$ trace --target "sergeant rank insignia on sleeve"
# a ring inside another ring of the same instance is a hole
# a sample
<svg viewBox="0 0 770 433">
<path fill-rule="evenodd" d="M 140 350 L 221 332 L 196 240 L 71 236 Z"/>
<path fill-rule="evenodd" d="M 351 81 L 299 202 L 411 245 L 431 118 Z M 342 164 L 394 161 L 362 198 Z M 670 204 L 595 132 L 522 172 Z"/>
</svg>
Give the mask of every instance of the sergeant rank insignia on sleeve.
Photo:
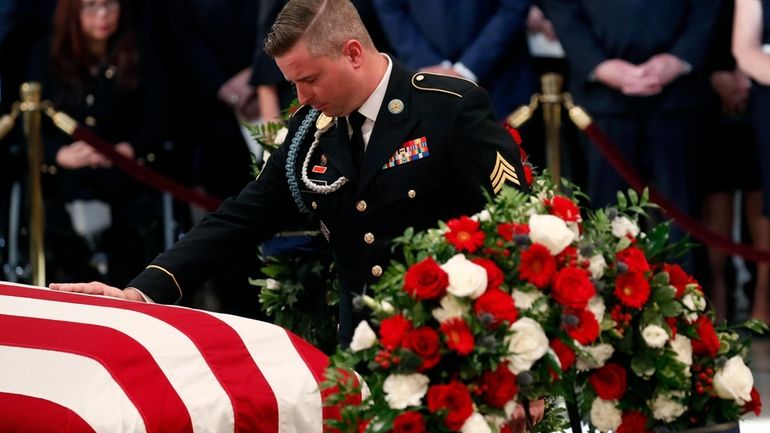
<svg viewBox="0 0 770 433">
<path fill-rule="evenodd" d="M 520 185 L 519 179 L 512 165 L 504 159 L 504 158 L 498 151 L 495 164 L 490 177 L 493 190 L 495 194 L 499 193 L 506 181 L 510 181 L 516 185 Z"/>
</svg>

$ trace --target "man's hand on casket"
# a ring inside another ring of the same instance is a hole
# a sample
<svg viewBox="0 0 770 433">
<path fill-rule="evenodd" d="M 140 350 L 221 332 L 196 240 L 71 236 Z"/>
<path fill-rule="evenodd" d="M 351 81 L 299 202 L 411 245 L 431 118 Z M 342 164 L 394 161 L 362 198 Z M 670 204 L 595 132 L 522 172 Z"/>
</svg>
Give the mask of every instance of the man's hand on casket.
<svg viewBox="0 0 770 433">
<path fill-rule="evenodd" d="M 512 433 L 524 433 L 527 428 L 527 423 L 524 408 L 521 404 L 517 404 L 513 415 L 513 419 L 510 424 Z M 532 423 L 535 424 L 539 422 L 543 419 L 544 411 L 544 400 L 540 399 L 529 402 L 529 411 Z"/>
<path fill-rule="evenodd" d="M 123 290 L 96 281 L 88 283 L 51 283 L 49 286 L 50 289 L 55 290 L 106 296 L 135 301 L 146 302 L 145 297 L 137 290 L 130 287 Z"/>
</svg>

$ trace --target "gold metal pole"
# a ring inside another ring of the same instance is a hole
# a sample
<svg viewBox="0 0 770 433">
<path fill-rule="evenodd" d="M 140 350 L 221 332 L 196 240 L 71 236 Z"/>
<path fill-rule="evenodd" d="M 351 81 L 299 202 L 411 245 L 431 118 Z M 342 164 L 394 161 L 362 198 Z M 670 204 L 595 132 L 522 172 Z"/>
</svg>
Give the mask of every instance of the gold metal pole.
<svg viewBox="0 0 770 433">
<path fill-rule="evenodd" d="M 30 206 L 30 260 L 32 267 L 32 284 L 42 286 L 46 284 L 45 271 L 44 238 L 44 227 L 45 223 L 41 179 L 41 166 L 43 159 L 43 155 L 41 135 L 41 85 L 36 82 L 28 82 L 21 85 L 21 93 L 22 101 L 20 108 L 23 114 L 24 124 L 24 131 L 28 144 L 28 186 Z"/>
<path fill-rule="evenodd" d="M 542 90 L 541 103 L 542 101 L 545 130 L 546 154 L 546 163 L 551 172 L 552 180 L 557 187 L 560 183 L 561 173 L 561 154 L 560 143 L 561 113 L 563 77 L 561 75 L 553 73 L 548 73 L 541 77 Z"/>
</svg>

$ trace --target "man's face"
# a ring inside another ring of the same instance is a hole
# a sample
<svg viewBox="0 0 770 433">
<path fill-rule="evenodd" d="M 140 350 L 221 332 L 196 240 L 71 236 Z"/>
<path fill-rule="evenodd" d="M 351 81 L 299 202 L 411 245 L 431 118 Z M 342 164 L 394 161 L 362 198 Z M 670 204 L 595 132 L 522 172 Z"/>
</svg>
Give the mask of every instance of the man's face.
<svg viewBox="0 0 770 433">
<path fill-rule="evenodd" d="M 285 54 L 275 58 L 276 62 L 286 79 L 292 82 L 296 85 L 297 94 L 300 104 L 307 104 L 329 116 L 343 116 L 348 114 L 357 107 L 351 106 L 356 95 L 354 91 L 356 82 L 354 70 L 347 56 L 341 55 L 335 58 L 323 55 L 319 56 L 314 56 L 310 53 L 304 40 L 300 40 Z"/>
</svg>

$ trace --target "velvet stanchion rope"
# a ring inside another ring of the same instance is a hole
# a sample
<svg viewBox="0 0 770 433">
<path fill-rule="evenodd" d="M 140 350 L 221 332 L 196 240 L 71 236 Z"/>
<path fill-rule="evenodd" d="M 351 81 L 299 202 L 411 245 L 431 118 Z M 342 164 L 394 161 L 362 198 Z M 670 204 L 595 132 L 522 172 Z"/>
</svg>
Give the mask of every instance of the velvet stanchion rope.
<svg viewBox="0 0 770 433">
<path fill-rule="evenodd" d="M 714 247 L 733 255 L 737 255 L 756 262 L 770 262 L 770 251 L 758 249 L 744 244 L 739 244 L 705 226 L 679 208 L 672 202 L 653 188 L 648 187 L 651 201 L 655 203 L 681 227 L 695 238 L 707 245 Z M 602 154 L 624 180 L 634 189 L 641 192 L 646 185 L 637 171 L 620 152 L 608 136 L 592 122 L 583 131 L 594 143 Z"/>
</svg>

